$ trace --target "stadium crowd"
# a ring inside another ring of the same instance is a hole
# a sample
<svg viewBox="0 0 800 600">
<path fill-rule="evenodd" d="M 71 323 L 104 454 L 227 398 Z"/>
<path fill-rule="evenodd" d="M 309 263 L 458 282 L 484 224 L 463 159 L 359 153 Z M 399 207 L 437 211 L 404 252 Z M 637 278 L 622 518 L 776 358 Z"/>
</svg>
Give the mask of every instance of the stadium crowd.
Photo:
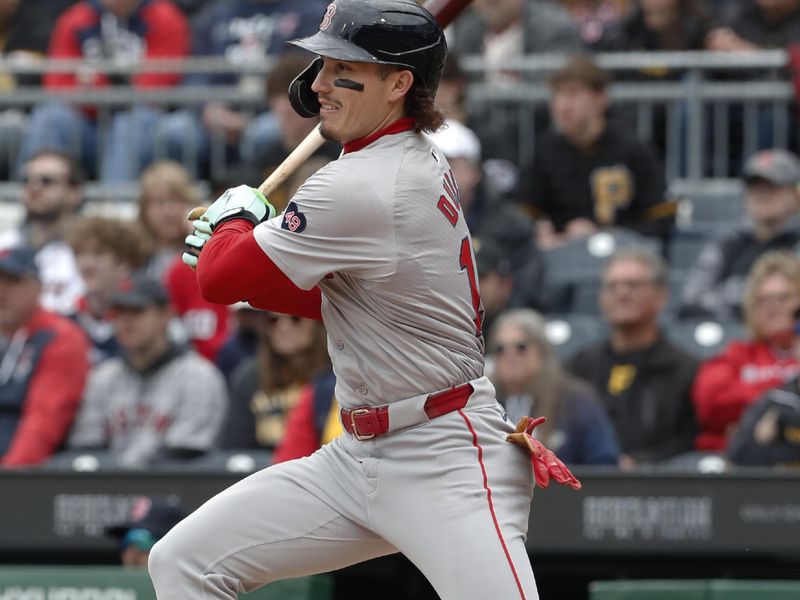
<svg viewBox="0 0 800 600">
<path fill-rule="evenodd" d="M 537 434 L 569 464 L 603 464 L 631 470 L 640 465 L 694 465 L 710 453 L 733 465 L 800 465 L 800 164 L 795 105 L 786 105 L 787 147 L 779 147 L 759 113 L 758 149 L 745 157 L 735 110 L 730 114 L 730 168 L 744 190 L 707 223 L 680 224 L 680 205 L 664 172 L 665 115 L 655 112 L 651 139 L 637 137 L 624 107 L 614 107 L 612 72 L 599 67 L 595 52 L 699 50 L 720 52 L 786 49 L 791 62 L 800 39 L 800 0 L 478 0 L 448 31 L 451 52 L 437 99 L 449 121 L 430 137 L 450 163 L 458 183 L 462 212 L 471 228 L 484 308 L 487 368 L 510 419 L 529 414 L 549 417 Z M 342 432 L 323 325 L 309 319 L 255 310 L 245 303 L 223 307 L 202 299 L 192 270 L 181 262 L 188 211 L 233 184 L 258 185 L 316 124 L 293 113 L 284 92 L 310 57 L 288 52 L 286 41 L 315 31 L 327 2 L 316 0 L 0 0 L 0 50 L 7 63 L 79 58 L 82 68 L 27 75 L 0 72 L 0 88 L 10 91 L 36 85 L 48 92 L 48 102 L 0 112 L 0 171 L 6 181 L 19 183 L 23 222 L 0 233 L 0 465 L 5 468 L 42 465 L 60 456 L 102 452 L 117 468 L 145 468 L 163 461 L 200 461 L 220 451 L 267 450 L 275 462 L 305 456 Z M 520 123 L 511 119 L 500 128 L 468 103 L 471 82 L 458 57 L 483 56 L 486 83 L 523 82 L 528 75 L 509 68 L 519 56 L 563 54 L 567 60 L 547 76 L 549 118 L 534 121 L 535 152 L 529 163 L 517 161 Z M 230 86 L 265 89 L 260 111 L 214 100 L 188 106 L 122 104 L 108 114 L 87 102 L 71 103 L 57 92 L 117 87 L 136 90 Z M 271 58 L 266 78 L 243 70 L 220 74 L 147 71 L 148 58 L 224 57 L 234 63 Z M 84 194 L 88 181 L 113 186 L 136 182 L 139 193 L 136 220 L 94 212 Z M 303 180 L 341 151 L 329 142 L 271 200 L 280 211 Z M 685 74 L 671 67 L 621 73 L 625 81 L 678 81 Z M 126 74 L 101 72 L 97 60 L 143 67 Z M 215 159 L 227 165 L 223 178 L 212 169 Z M 791 81 L 792 64 L 779 77 Z"/>
</svg>

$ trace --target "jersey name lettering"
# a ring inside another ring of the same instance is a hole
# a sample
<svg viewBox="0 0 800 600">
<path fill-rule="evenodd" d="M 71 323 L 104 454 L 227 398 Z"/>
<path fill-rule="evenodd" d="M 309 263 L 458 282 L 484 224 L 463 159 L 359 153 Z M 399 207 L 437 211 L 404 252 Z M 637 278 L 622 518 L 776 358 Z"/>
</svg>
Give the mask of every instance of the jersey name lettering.
<svg viewBox="0 0 800 600">
<path fill-rule="evenodd" d="M 458 188 L 451 170 L 448 170 L 443 179 L 443 186 L 445 193 L 440 196 L 437 205 L 439 209 L 454 228 L 458 220 L 458 216 L 461 206 Z"/>
</svg>

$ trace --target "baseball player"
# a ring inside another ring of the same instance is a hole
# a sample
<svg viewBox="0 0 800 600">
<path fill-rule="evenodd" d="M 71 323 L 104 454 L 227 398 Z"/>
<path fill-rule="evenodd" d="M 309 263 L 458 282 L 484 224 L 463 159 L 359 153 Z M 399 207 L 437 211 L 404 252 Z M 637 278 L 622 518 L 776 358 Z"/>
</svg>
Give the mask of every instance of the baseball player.
<svg viewBox="0 0 800 600">
<path fill-rule="evenodd" d="M 292 43 L 319 55 L 289 88 L 293 106 L 304 115 L 320 114 L 322 135 L 343 144 L 342 156 L 306 180 L 279 217 L 259 192 L 245 186 L 231 189 L 210 206 L 187 243 L 202 253 L 185 257 L 196 265 L 200 288 L 207 299 L 228 304 L 245 298 L 255 306 L 324 320 L 345 433 L 309 457 L 275 465 L 242 480 L 204 504 L 154 547 L 148 565 L 159 599 L 230 598 L 276 580 L 334 570 L 375 557 L 401 551 L 423 572 L 441 597 L 450 600 L 539 597 L 525 545 L 533 483 L 531 460 L 538 480 L 554 479 L 579 486 L 560 462 L 529 435 L 536 422 L 509 425 L 483 370 L 482 308 L 477 285 L 471 239 L 460 209 L 457 185 L 445 159 L 420 131 L 437 129 L 444 118 L 432 104 L 446 55 L 445 37 L 432 15 L 411 0 L 337 0 L 329 4 L 316 34 Z M 509 434 L 532 453 L 507 442 Z"/>
</svg>

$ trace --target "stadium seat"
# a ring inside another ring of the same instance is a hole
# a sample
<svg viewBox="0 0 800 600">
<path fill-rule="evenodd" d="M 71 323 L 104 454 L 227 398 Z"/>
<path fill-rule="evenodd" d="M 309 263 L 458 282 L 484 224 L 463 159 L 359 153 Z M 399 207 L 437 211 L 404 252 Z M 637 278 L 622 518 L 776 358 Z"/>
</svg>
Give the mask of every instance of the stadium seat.
<svg viewBox="0 0 800 600">
<path fill-rule="evenodd" d="M 740 339 L 746 336 L 746 331 L 744 325 L 737 321 L 717 321 L 709 319 L 675 320 L 666 319 L 663 328 L 668 338 L 691 354 L 700 359 L 705 359 L 722 351 L 732 339 Z"/>
<path fill-rule="evenodd" d="M 671 238 L 668 247 L 667 255 L 669 266 L 671 271 L 685 271 L 691 268 L 695 262 L 699 254 L 706 244 L 716 236 L 709 233 L 707 229 L 696 227 L 679 231 L 674 234 Z"/>
<path fill-rule="evenodd" d="M 567 361 L 578 351 L 603 339 L 607 335 L 608 327 L 604 320 L 600 317 L 588 315 L 568 314 L 570 315 L 548 315 L 545 327 L 546 334 L 561 361 Z"/>
</svg>

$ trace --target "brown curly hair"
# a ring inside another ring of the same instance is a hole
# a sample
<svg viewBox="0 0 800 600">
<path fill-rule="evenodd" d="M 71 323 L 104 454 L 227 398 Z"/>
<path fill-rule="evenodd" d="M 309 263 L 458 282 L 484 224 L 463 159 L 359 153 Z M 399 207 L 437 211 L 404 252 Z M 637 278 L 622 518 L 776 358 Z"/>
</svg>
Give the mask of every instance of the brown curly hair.
<svg viewBox="0 0 800 600">
<path fill-rule="evenodd" d="M 415 119 L 414 131 L 419 132 L 432 132 L 437 130 L 444 124 L 446 116 L 435 104 L 434 94 L 420 85 L 416 75 L 414 75 L 414 83 L 405 98 L 404 105 L 405 116 Z M 380 76 L 383 80 L 392 72 L 402 70 L 410 70 L 405 67 L 394 65 L 381 64 L 378 71 Z"/>
<path fill-rule="evenodd" d="M 76 222 L 70 229 L 67 239 L 68 244 L 76 254 L 86 251 L 92 251 L 107 252 L 113 255 L 118 261 L 128 265 L 131 269 L 136 269 L 144 265 L 147 254 L 146 244 L 142 240 L 132 223 L 110 218 L 100 217 L 86 217 Z"/>
</svg>

